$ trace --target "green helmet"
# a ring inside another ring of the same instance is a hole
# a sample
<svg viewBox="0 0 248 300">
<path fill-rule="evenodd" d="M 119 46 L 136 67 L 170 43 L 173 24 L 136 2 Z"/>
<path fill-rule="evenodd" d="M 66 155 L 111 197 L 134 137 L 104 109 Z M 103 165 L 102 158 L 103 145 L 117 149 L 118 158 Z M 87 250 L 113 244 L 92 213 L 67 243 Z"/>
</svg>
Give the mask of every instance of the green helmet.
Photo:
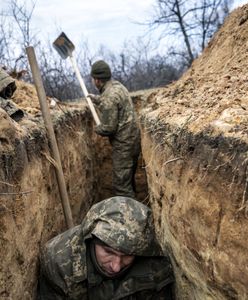
<svg viewBox="0 0 248 300">
<path fill-rule="evenodd" d="M 131 198 L 125 197 L 117 196 L 102 201 L 92 206 L 84 219 L 83 224 L 82 222 L 83 235 L 86 239 L 96 237 L 114 249 L 129 255 L 148 256 L 157 256 L 162 254 L 161 249 L 157 242 L 155 235 L 152 214 L 151 210 L 143 204 Z"/>
<path fill-rule="evenodd" d="M 97 61 L 92 65 L 91 71 L 91 75 L 93 78 L 100 79 L 107 79 L 107 80 L 111 78 L 112 74 L 111 75 L 111 70 L 109 66 L 105 61 L 101 60 Z"/>
</svg>

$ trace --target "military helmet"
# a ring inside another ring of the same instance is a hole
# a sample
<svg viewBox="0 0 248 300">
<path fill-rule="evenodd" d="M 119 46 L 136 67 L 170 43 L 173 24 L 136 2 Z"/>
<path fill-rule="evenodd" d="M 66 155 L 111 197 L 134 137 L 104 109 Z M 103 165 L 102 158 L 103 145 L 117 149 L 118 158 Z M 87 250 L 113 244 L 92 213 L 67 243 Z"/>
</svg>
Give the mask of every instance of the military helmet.
<svg viewBox="0 0 248 300">
<path fill-rule="evenodd" d="M 114 249 L 129 255 L 148 256 L 154 256 L 161 255 L 161 249 L 157 242 L 154 229 L 152 214 L 151 210 L 145 205 L 131 198 L 118 196 L 101 201 L 90 208 L 82 224 L 83 235 L 85 239 L 96 237 Z"/>
<path fill-rule="evenodd" d="M 109 66 L 105 61 L 101 60 L 94 62 L 91 68 L 91 75 L 93 78 L 100 79 L 107 79 L 107 80 L 111 78 L 112 74 L 111 75 L 111 70 Z"/>
</svg>

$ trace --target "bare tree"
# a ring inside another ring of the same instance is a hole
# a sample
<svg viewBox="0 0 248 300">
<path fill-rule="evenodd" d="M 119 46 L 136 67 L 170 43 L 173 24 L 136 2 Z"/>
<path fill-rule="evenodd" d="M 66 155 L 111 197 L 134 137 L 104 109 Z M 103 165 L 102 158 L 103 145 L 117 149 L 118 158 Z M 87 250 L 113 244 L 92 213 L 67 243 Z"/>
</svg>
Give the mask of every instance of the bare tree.
<svg viewBox="0 0 248 300">
<path fill-rule="evenodd" d="M 11 45 L 11 41 L 13 37 L 13 29 L 8 22 L 8 18 L 5 15 L 3 11 L 0 16 L 0 63 L 1 67 L 5 68 L 6 70 L 9 66 L 10 68 L 11 63 L 13 60 L 13 54 L 11 50 L 12 49 Z"/>
<path fill-rule="evenodd" d="M 183 54 L 185 57 L 187 66 L 190 66 L 194 59 L 205 47 L 209 39 L 222 23 L 225 17 L 229 12 L 229 8 L 232 2 L 232 0 L 178 0 L 156 0 L 156 4 L 153 17 L 147 24 L 153 29 L 160 28 L 161 32 L 161 39 L 167 36 L 173 36 L 175 41 L 181 41 L 181 44 L 172 47 L 174 48 L 173 54 Z M 176 50 L 181 48 L 181 51 Z"/>
<path fill-rule="evenodd" d="M 36 41 L 35 35 L 31 28 L 31 21 L 33 13 L 35 6 L 35 2 L 32 0 L 25 0 L 21 1 L 15 0 L 10 0 L 8 3 L 8 7 L 5 12 L 2 12 L 2 18 L 0 26 L 0 30 L 4 38 L 3 43 L 4 47 L 3 51 L 6 59 L 8 59 L 8 66 L 13 76 L 23 69 L 27 70 L 28 66 L 26 56 L 25 48 L 33 43 L 33 47 L 39 44 Z"/>
<path fill-rule="evenodd" d="M 44 85 L 46 92 L 46 94 L 52 97 L 58 98 L 60 100 L 73 99 L 79 97 L 79 87 L 75 78 L 73 70 L 70 70 L 69 63 L 61 59 L 54 50 L 51 46 L 51 42 L 48 40 L 46 47 L 36 47 L 36 54 L 38 58 L 39 62 L 40 69 Z"/>
<path fill-rule="evenodd" d="M 78 64 L 81 72 L 85 80 L 87 87 L 90 92 L 96 92 L 91 83 L 90 70 L 92 63 L 99 59 L 103 59 L 108 62 L 112 70 L 113 78 L 121 82 L 131 91 L 150 88 L 154 87 L 163 86 L 178 78 L 180 74 L 179 68 L 171 65 L 166 58 L 159 55 L 151 54 L 153 48 L 150 42 L 146 43 L 139 39 L 134 42 L 128 41 L 124 42 L 122 51 L 116 54 L 104 46 L 100 46 L 95 53 L 90 51 L 87 41 L 82 41 L 76 52 Z M 42 75 L 45 85 L 46 90 L 48 95 L 53 96 L 61 100 L 67 100 L 82 97 L 82 92 L 73 71 L 70 67 L 69 62 L 61 60 L 51 47 L 49 41 L 46 50 L 42 49 L 38 53 L 42 71 Z"/>
<path fill-rule="evenodd" d="M 11 0 L 10 3 L 10 10 L 13 17 L 20 31 L 22 38 L 22 43 L 24 47 L 28 47 L 29 46 L 33 43 L 34 45 L 34 41 L 35 37 L 31 30 L 30 25 L 31 27 L 31 19 L 35 8 L 36 2 L 35 2 L 31 0 L 29 7 L 27 1 L 21 2 L 23 3 L 18 2 L 18 0 Z"/>
<path fill-rule="evenodd" d="M 219 28 L 223 24 L 225 17 L 229 14 L 231 5 L 234 0 L 202 0 L 202 6 L 195 14 L 196 26 L 197 30 L 196 31 L 199 38 L 200 43 L 201 51 L 204 49 L 208 41 Z"/>
<path fill-rule="evenodd" d="M 177 79 L 180 75 L 179 64 L 178 68 L 169 63 L 168 58 L 155 53 L 153 43 L 150 41 L 145 42 L 139 38 L 134 42 L 128 41 L 124 42 L 122 51 L 117 55 L 112 54 L 111 59 L 107 60 L 111 66 L 113 77 L 121 82 L 131 91 L 135 91 L 141 89 L 146 89 L 155 87 L 164 86 L 172 81 Z"/>
</svg>

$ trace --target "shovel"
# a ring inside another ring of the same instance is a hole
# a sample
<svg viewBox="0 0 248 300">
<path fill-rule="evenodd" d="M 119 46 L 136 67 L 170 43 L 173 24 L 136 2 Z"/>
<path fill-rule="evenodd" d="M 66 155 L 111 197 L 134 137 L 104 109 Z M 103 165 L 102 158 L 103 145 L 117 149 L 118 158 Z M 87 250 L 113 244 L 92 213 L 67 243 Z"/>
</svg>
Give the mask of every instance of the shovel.
<svg viewBox="0 0 248 300">
<path fill-rule="evenodd" d="M 67 37 L 63 31 L 53 43 L 53 47 L 54 47 L 61 57 L 63 59 L 67 59 L 65 58 L 69 57 L 73 68 L 79 81 L 81 87 L 90 109 L 96 125 L 100 125 L 100 121 L 95 109 L 95 108 L 89 96 L 88 97 L 88 92 L 83 79 L 81 75 L 75 59 L 72 52 L 74 51 L 75 47 L 73 43 Z"/>
</svg>

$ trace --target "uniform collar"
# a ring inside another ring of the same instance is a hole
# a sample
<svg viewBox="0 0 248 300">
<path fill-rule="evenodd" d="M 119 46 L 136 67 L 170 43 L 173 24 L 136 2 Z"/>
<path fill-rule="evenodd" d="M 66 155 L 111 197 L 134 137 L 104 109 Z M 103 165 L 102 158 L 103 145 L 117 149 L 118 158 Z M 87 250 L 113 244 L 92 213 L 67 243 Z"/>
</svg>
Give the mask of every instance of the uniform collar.
<svg viewBox="0 0 248 300">
<path fill-rule="evenodd" d="M 112 85 L 112 80 L 108 80 L 101 88 L 100 91 L 99 89 L 100 94 L 104 93 L 105 90 L 111 85 Z"/>
<path fill-rule="evenodd" d="M 89 241 L 86 245 L 86 254 L 87 272 L 87 278 L 89 287 L 95 286 L 100 284 L 104 279 L 104 277 L 98 272 L 94 266 L 94 265 L 91 258 L 90 242 Z"/>
</svg>

